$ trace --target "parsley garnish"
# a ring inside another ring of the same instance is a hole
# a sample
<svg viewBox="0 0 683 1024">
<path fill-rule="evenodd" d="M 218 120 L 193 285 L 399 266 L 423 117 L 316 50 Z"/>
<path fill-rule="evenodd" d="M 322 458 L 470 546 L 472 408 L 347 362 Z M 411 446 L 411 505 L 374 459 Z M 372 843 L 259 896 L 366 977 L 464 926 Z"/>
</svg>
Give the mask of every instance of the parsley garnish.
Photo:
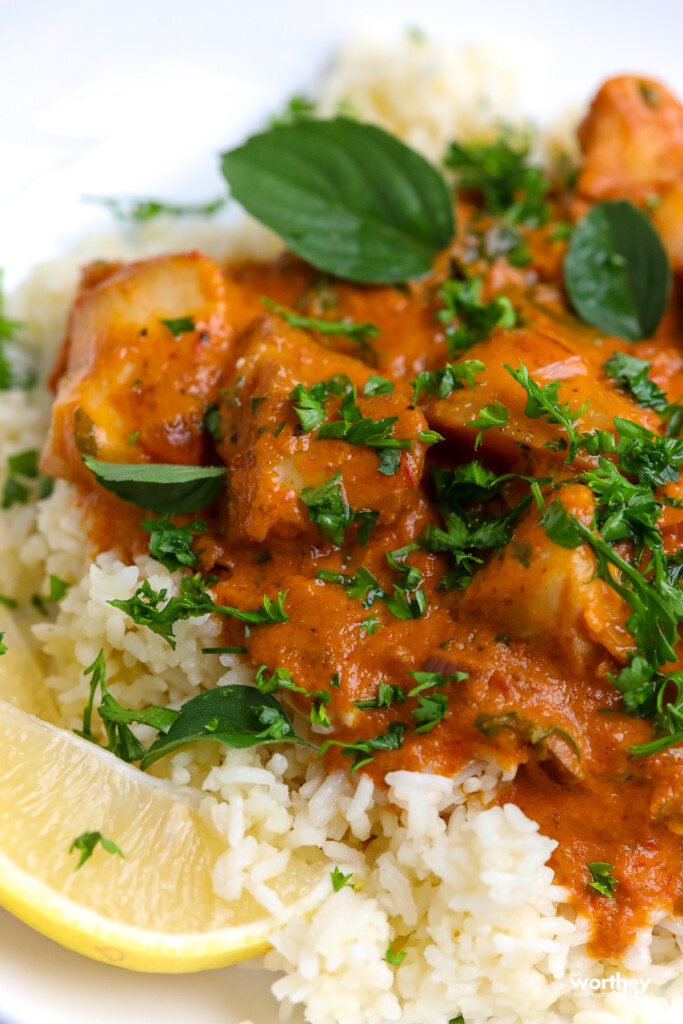
<svg viewBox="0 0 683 1024">
<path fill-rule="evenodd" d="M 484 431 L 492 427 L 502 427 L 507 425 L 509 417 L 509 411 L 500 401 L 485 404 L 481 409 L 477 417 L 473 420 L 468 422 L 466 425 L 480 429 L 475 440 L 475 450 L 480 446 Z"/>
<path fill-rule="evenodd" d="M 452 391 L 468 387 L 471 391 L 474 387 L 474 377 L 486 369 L 485 364 L 478 360 L 470 359 L 456 364 L 447 364 L 444 368 L 430 371 L 424 371 L 418 374 L 415 380 L 410 382 L 413 389 L 413 403 L 417 404 L 420 395 L 423 391 L 426 396 L 435 396 L 440 399 L 447 397 Z"/>
<path fill-rule="evenodd" d="M 386 962 L 393 966 L 397 967 L 401 966 L 407 954 L 406 950 L 402 951 L 394 952 L 392 947 L 392 943 L 390 940 L 385 956 Z"/>
<path fill-rule="evenodd" d="M 603 895 L 612 898 L 617 884 L 617 880 L 610 872 L 614 870 L 614 866 L 605 862 L 592 862 L 588 867 L 592 880 L 588 885 Z"/>
<path fill-rule="evenodd" d="M 206 591 L 204 582 L 198 573 L 180 581 L 180 595 L 167 598 L 167 588 L 154 592 L 148 580 L 144 580 L 132 598 L 111 600 L 107 603 L 129 614 L 136 624 L 146 626 L 165 639 L 175 649 L 173 627 L 176 622 L 212 613 L 233 617 L 249 625 L 260 625 L 286 622 L 290 619 L 283 609 L 287 591 L 279 593 L 276 602 L 265 595 L 260 608 L 244 611 L 231 606 L 217 605 Z"/>
<path fill-rule="evenodd" d="M 188 204 L 170 203 L 163 200 L 147 198 L 83 196 L 84 201 L 103 206 L 109 210 L 117 220 L 143 222 L 153 219 L 162 214 L 167 214 L 175 217 L 194 216 L 211 216 L 223 207 L 227 201 L 224 196 L 204 203 Z"/>
<path fill-rule="evenodd" d="M 203 418 L 200 425 L 203 429 L 211 435 L 216 443 L 220 443 L 223 439 L 222 432 L 220 426 L 220 410 L 217 403 L 210 403 L 205 407 Z"/>
<path fill-rule="evenodd" d="M 319 333 L 325 335 L 340 335 L 350 338 L 362 347 L 368 347 L 368 339 L 379 337 L 379 327 L 371 323 L 356 323 L 350 320 L 333 321 L 302 316 L 288 310 L 264 295 L 260 302 L 284 318 L 289 326 Z"/>
<path fill-rule="evenodd" d="M 473 278 L 463 281 L 450 280 L 445 282 L 440 295 L 446 306 L 436 314 L 438 319 L 446 325 L 446 337 L 451 357 L 470 348 L 475 344 L 486 339 L 495 328 L 508 329 L 514 327 L 516 320 L 516 315 L 509 299 L 503 296 L 498 296 L 488 303 L 482 303 L 481 298 L 483 283 L 482 278 Z"/>
<path fill-rule="evenodd" d="M 406 699 L 405 693 L 401 687 L 397 685 L 390 684 L 384 681 L 379 681 L 377 694 L 374 698 L 355 701 L 356 708 L 363 710 L 386 708 L 391 706 L 392 702 L 404 703 Z"/>
<path fill-rule="evenodd" d="M 299 495 L 300 500 L 306 505 L 311 522 L 316 524 L 321 536 L 340 548 L 344 542 L 345 531 L 354 519 L 354 514 L 347 501 L 342 481 L 342 474 L 339 472 L 316 488 L 310 486 L 303 488 Z"/>
<path fill-rule="evenodd" d="M 206 530 L 207 526 L 204 520 L 197 520 L 181 527 L 174 524 L 168 515 L 152 520 L 146 520 L 141 524 L 142 528 L 150 534 L 149 551 L 151 557 L 162 564 L 170 572 L 196 565 L 199 560 L 192 548 L 193 533 L 200 533 Z"/>
<path fill-rule="evenodd" d="M 355 885 L 349 881 L 352 877 L 352 873 L 345 874 L 336 866 L 330 874 L 331 879 L 334 892 L 339 892 L 345 885 L 355 890 Z"/>
<path fill-rule="evenodd" d="M 32 604 L 44 615 L 48 615 L 46 605 L 60 602 L 71 585 L 54 574 L 50 574 L 49 579 L 50 590 L 47 597 L 43 597 L 35 593 L 31 599 Z"/>
<path fill-rule="evenodd" d="M 374 760 L 373 751 L 397 750 L 401 748 L 406 727 L 404 723 L 395 721 L 388 724 L 387 733 L 366 739 L 362 739 L 351 743 L 332 739 L 325 739 L 318 752 L 321 757 L 333 745 L 342 747 L 342 754 L 354 757 L 349 773 L 353 773 Z"/>
<path fill-rule="evenodd" d="M 530 139 L 524 139 L 514 145 L 511 129 L 504 129 L 499 138 L 491 143 L 472 143 L 467 145 L 452 143 L 445 159 L 446 166 L 457 171 L 459 188 L 475 190 L 481 194 L 485 210 L 489 213 L 502 216 L 506 225 L 525 224 L 535 227 L 548 223 L 550 208 L 545 199 L 551 186 L 542 169 L 529 163 L 530 151 Z"/>
<path fill-rule="evenodd" d="M 86 831 L 76 838 L 72 843 L 69 849 L 69 854 L 76 850 L 80 851 L 80 860 L 76 866 L 76 870 L 80 869 L 92 855 L 97 845 L 101 845 L 104 850 L 110 854 L 124 858 L 124 855 L 120 848 L 111 840 L 103 836 L 101 832 L 97 831 Z"/>
<path fill-rule="evenodd" d="M 567 403 L 559 403 L 558 396 L 560 382 L 556 380 L 541 387 L 530 376 L 526 366 L 521 361 L 519 369 L 515 371 L 509 364 L 504 364 L 505 368 L 516 381 L 523 387 L 527 394 L 527 400 L 524 412 L 529 419 L 545 418 L 549 423 L 562 425 L 568 435 L 566 465 L 572 462 L 581 444 L 581 438 L 574 425 L 574 421 L 580 417 L 589 403 L 589 399 L 576 411 L 572 411 Z"/>
<path fill-rule="evenodd" d="M 384 395 L 393 395 L 395 385 L 394 382 L 380 376 L 373 374 L 369 378 L 364 386 L 363 391 L 364 397 L 368 397 Z"/>
<path fill-rule="evenodd" d="M 171 332 L 173 336 L 177 341 L 183 333 L 191 332 L 197 329 L 192 315 L 173 319 L 161 319 L 160 322 L 166 326 Z"/>
<path fill-rule="evenodd" d="M 378 628 L 382 628 L 384 624 L 375 613 L 363 619 L 358 628 L 366 635 L 373 636 Z"/>
</svg>

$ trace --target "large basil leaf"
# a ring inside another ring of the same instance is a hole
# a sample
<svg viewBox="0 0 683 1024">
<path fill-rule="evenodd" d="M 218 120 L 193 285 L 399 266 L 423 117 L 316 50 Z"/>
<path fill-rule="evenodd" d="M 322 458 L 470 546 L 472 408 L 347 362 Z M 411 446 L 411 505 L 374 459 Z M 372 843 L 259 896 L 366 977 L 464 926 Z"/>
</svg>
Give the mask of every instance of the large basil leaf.
<svg viewBox="0 0 683 1024">
<path fill-rule="evenodd" d="M 295 733 L 290 720 L 281 704 L 273 697 L 253 687 L 235 684 L 217 687 L 206 691 L 186 702 L 180 710 L 179 716 L 166 732 L 160 734 L 142 758 L 140 766 L 143 770 L 160 758 L 180 748 L 201 740 L 211 739 L 234 748 L 244 748 L 267 742 L 289 742 L 310 745 Z"/>
<path fill-rule="evenodd" d="M 223 467 L 204 467 L 169 464 L 121 464 L 104 462 L 84 455 L 84 463 L 95 476 L 100 485 L 123 499 L 144 509 L 163 514 L 189 514 L 203 508 L 212 502 L 221 491 L 227 469 Z"/>
<path fill-rule="evenodd" d="M 670 263 L 662 242 L 647 216 L 628 201 L 599 202 L 575 227 L 564 262 L 564 281 L 571 300 L 581 319 L 601 330 L 629 341 L 634 341 L 649 337 L 654 333 L 667 306 L 672 280 Z"/>
<path fill-rule="evenodd" d="M 317 268 L 347 279 L 369 283 L 392 283 L 427 273 L 436 254 L 449 243 L 455 231 L 452 201 L 442 176 L 422 157 L 382 129 L 343 118 L 326 121 L 309 120 L 275 127 L 248 140 L 244 145 L 222 155 L 222 170 L 233 195 L 248 212 L 279 234 L 290 249 Z"/>
</svg>

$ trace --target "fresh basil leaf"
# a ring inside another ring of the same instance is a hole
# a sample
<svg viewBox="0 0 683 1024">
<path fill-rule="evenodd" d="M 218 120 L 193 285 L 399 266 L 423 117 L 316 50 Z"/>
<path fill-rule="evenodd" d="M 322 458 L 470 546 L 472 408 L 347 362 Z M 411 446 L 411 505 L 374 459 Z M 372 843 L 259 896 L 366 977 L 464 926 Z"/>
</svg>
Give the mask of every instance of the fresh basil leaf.
<svg viewBox="0 0 683 1024">
<path fill-rule="evenodd" d="M 108 463 L 84 455 L 84 463 L 95 476 L 99 484 L 122 499 L 142 508 L 162 514 L 190 514 L 208 505 L 220 494 L 227 471 L 226 467 L 205 467 L 168 464 L 128 464 Z"/>
<path fill-rule="evenodd" d="M 252 215 L 280 235 L 290 249 L 317 268 L 351 280 L 369 283 L 393 283 L 426 274 L 436 254 L 450 242 L 455 230 L 452 200 L 444 179 L 424 158 L 378 127 L 339 117 L 328 121 L 310 120 L 274 127 L 222 156 L 222 170 L 233 195 Z"/>
<path fill-rule="evenodd" d="M 655 331 L 666 309 L 672 282 L 671 265 L 660 237 L 647 216 L 627 200 L 596 203 L 588 214 L 578 222 L 573 232 L 564 263 L 564 280 L 570 298 L 581 319 L 599 329 L 631 342 L 650 337 Z"/>
<path fill-rule="evenodd" d="M 161 734 L 143 756 L 140 766 L 143 770 L 162 757 L 192 743 L 208 739 L 239 749 L 272 742 L 288 742 L 312 746 L 296 734 L 282 705 L 270 695 L 250 686 L 235 684 L 212 688 L 183 703 L 178 717 L 165 734 Z"/>
</svg>

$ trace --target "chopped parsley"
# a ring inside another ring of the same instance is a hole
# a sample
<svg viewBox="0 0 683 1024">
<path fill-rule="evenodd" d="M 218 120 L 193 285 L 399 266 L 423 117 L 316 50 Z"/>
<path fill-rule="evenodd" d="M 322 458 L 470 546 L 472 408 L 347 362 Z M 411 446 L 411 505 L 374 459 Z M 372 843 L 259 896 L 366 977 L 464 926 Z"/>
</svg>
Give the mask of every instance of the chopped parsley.
<svg viewBox="0 0 683 1024">
<path fill-rule="evenodd" d="M 612 898 L 617 884 L 617 879 L 610 873 L 614 870 L 614 866 L 605 862 L 594 862 L 587 865 L 592 879 L 589 886 L 601 894 L 611 899 Z"/>
<path fill-rule="evenodd" d="M 424 392 L 425 396 L 434 396 L 440 399 L 447 397 L 452 391 L 465 388 L 474 389 L 474 377 L 486 369 L 485 364 L 475 359 L 469 359 L 456 364 L 447 364 L 444 368 L 430 371 L 422 371 L 411 384 L 413 388 L 413 403 L 417 404 L 420 395 Z"/>
<path fill-rule="evenodd" d="M 407 698 L 401 686 L 390 684 L 384 681 L 380 681 L 378 685 L 377 695 L 373 698 L 355 701 L 355 706 L 359 709 L 364 710 L 386 708 L 391 706 L 393 702 L 400 703 L 404 703 Z"/>
<path fill-rule="evenodd" d="M 382 628 L 384 624 L 374 612 L 373 614 L 362 620 L 359 626 L 360 631 L 364 633 L 367 636 L 373 636 L 378 628 Z"/>
<path fill-rule="evenodd" d="M 50 589 L 47 597 L 43 597 L 35 593 L 31 599 L 31 603 L 44 615 L 49 614 L 45 605 L 59 603 L 65 595 L 71 585 L 54 574 L 50 574 L 49 579 L 49 583 Z"/>
<path fill-rule="evenodd" d="M 220 443 L 223 439 L 222 432 L 220 426 L 220 410 L 217 403 L 209 403 L 205 408 L 203 417 L 200 425 L 203 430 L 210 434 L 216 443 Z"/>
<path fill-rule="evenodd" d="M 348 338 L 365 348 L 369 345 L 368 339 L 373 339 L 379 336 L 380 330 L 374 323 L 356 323 L 350 320 L 335 321 L 306 317 L 289 311 L 269 298 L 264 296 L 260 301 L 264 305 L 285 319 L 288 325 L 292 327 L 316 332 L 325 335 L 340 335 Z"/>
<path fill-rule="evenodd" d="M 168 328 L 176 340 L 180 338 L 182 334 L 195 331 L 196 327 L 194 319 L 191 315 L 173 319 L 162 319 L 159 321 Z"/>
<path fill-rule="evenodd" d="M 581 444 L 581 437 L 575 428 L 574 421 L 580 417 L 589 403 L 589 399 L 576 411 L 572 411 L 567 403 L 559 403 L 558 392 L 561 385 L 558 380 L 550 382 L 542 387 L 534 381 L 524 363 L 520 362 L 519 370 L 514 370 L 509 364 L 504 364 L 506 370 L 524 389 L 528 395 L 524 413 L 530 419 L 545 418 L 549 423 L 562 425 L 567 434 L 567 440 L 562 440 L 562 446 L 567 448 L 566 465 L 572 462 Z"/>
<path fill-rule="evenodd" d="M 152 520 L 146 520 L 141 523 L 141 528 L 150 534 L 149 545 L 149 552 L 151 557 L 162 564 L 170 572 L 193 566 L 200 560 L 192 549 L 193 534 L 205 532 L 207 528 L 205 520 L 197 520 L 181 527 L 174 524 L 171 520 L 170 516 L 166 515 Z"/>
<path fill-rule="evenodd" d="M 342 747 L 342 754 L 354 757 L 349 771 L 353 773 L 374 760 L 374 752 L 378 751 L 397 750 L 401 748 L 406 727 L 404 723 L 394 721 L 388 724 L 387 733 L 366 739 L 362 739 L 351 743 L 332 739 L 325 739 L 318 752 L 321 757 L 333 745 Z"/>
<path fill-rule="evenodd" d="M 445 159 L 445 165 L 457 172 L 459 188 L 478 192 L 481 196 L 485 212 L 502 217 L 506 225 L 525 224 L 534 227 L 547 223 L 551 211 L 546 199 L 551 187 L 542 169 L 530 163 L 531 140 L 527 138 L 515 142 L 511 129 L 504 129 L 496 140 L 490 143 L 451 144 Z"/>
<path fill-rule="evenodd" d="M 232 606 L 217 605 L 206 591 L 204 582 L 199 574 L 181 579 L 179 596 L 167 597 L 167 588 L 155 592 L 146 578 L 132 598 L 111 600 L 107 602 L 128 614 L 136 624 L 146 626 L 162 637 L 175 649 L 174 626 L 178 621 L 213 613 L 236 618 L 249 626 L 287 622 L 290 618 L 283 609 L 287 591 L 279 593 L 274 602 L 265 594 L 261 606 L 256 609 L 244 611 Z"/>
<path fill-rule="evenodd" d="M 497 401 L 493 403 L 488 403 L 483 406 L 475 419 L 465 425 L 480 429 L 475 440 L 475 450 L 480 446 L 484 431 L 493 427 L 502 427 L 507 425 L 509 417 L 509 410 L 501 402 Z"/>
<path fill-rule="evenodd" d="M 369 397 L 387 395 L 393 395 L 395 385 L 394 382 L 380 376 L 372 374 L 364 385 L 363 392 L 364 397 Z"/>
<path fill-rule="evenodd" d="M 354 514 L 347 501 L 342 481 L 342 474 L 339 472 L 318 487 L 307 486 L 299 492 L 299 498 L 307 508 L 310 520 L 317 526 L 321 536 L 340 548 L 343 544 L 346 530 L 354 520 Z"/>
<path fill-rule="evenodd" d="M 385 955 L 386 962 L 392 966 L 398 967 L 401 966 L 407 954 L 406 950 L 395 952 L 392 947 L 392 943 L 390 940 Z"/>
<path fill-rule="evenodd" d="M 179 204 L 157 199 L 145 198 L 84 196 L 83 199 L 87 202 L 100 205 L 109 210 L 116 219 L 123 221 L 145 222 L 164 214 L 175 217 L 194 216 L 201 217 L 210 216 L 219 211 L 227 201 L 225 197 L 220 197 L 204 203 L 191 203 Z"/>
<path fill-rule="evenodd" d="M 508 297 L 498 296 L 488 303 L 481 302 L 483 283 L 482 278 L 471 278 L 464 281 L 450 280 L 445 282 L 439 295 L 446 307 L 438 311 L 437 317 L 446 327 L 445 333 L 451 358 L 457 353 L 463 352 L 487 338 L 495 328 L 509 329 L 515 326 L 516 315 Z"/>
<path fill-rule="evenodd" d="M 80 869 L 92 855 L 95 849 L 98 844 L 109 854 L 118 856 L 124 859 L 124 855 L 120 848 L 111 840 L 103 836 L 100 831 L 86 831 L 76 838 L 72 843 L 69 849 L 70 854 L 75 850 L 80 851 L 80 860 L 76 866 L 76 870 Z"/>
<path fill-rule="evenodd" d="M 351 883 L 352 873 L 345 874 L 336 866 L 330 874 L 332 885 L 334 892 L 338 892 L 347 885 L 350 889 L 355 889 L 355 885 Z"/>
</svg>

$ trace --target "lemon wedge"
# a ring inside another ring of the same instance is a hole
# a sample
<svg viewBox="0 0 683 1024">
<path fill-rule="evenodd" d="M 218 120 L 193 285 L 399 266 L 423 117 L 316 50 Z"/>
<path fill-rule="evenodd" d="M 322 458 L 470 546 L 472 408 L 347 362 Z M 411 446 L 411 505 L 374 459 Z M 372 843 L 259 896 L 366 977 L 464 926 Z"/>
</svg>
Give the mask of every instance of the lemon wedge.
<svg viewBox="0 0 683 1024">
<path fill-rule="evenodd" d="M 329 873 L 318 850 L 293 852 L 283 873 L 268 883 L 286 908 L 277 921 L 245 890 L 241 899 L 229 903 L 214 895 L 210 870 L 225 847 L 206 826 L 192 797 L 185 800 L 163 780 L 153 778 L 99 748 L 0 699 L 0 905 L 53 940 L 88 957 L 140 971 L 187 972 L 222 966 L 265 952 L 271 931 L 289 914 L 311 912 L 329 889 Z M 98 845 L 83 867 L 77 871 L 78 852 L 69 853 L 71 842 L 83 832 L 99 832 L 118 846 L 125 857 L 114 856 Z"/>
</svg>

